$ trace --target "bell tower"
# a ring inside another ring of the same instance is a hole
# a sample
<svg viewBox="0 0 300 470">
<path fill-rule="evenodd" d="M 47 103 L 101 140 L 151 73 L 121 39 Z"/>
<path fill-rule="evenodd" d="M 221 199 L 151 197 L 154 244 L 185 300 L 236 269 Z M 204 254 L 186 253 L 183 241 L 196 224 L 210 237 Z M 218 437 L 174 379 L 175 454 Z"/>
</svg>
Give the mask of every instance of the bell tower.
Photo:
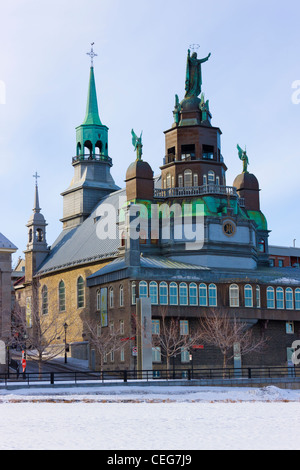
<svg viewBox="0 0 300 470">
<path fill-rule="evenodd" d="M 227 169 L 221 154 L 221 130 L 217 127 L 213 127 L 211 123 L 212 116 L 209 107 L 209 102 L 201 92 L 202 80 L 201 65 L 210 58 L 210 53 L 205 59 L 198 59 L 196 51 L 192 54 L 188 50 L 185 86 L 185 98 L 180 102 L 178 96 L 175 96 L 174 121 L 172 127 L 165 132 L 165 157 L 161 168 L 162 184 L 162 189 L 165 190 L 165 195 L 172 194 L 180 188 L 199 188 L 210 184 L 211 189 L 226 185 L 225 173 Z"/>
<path fill-rule="evenodd" d="M 30 218 L 26 226 L 28 227 L 28 239 L 27 248 L 25 251 L 25 282 L 31 282 L 34 275 L 37 270 L 48 254 L 49 250 L 46 239 L 46 228 L 47 224 L 44 217 L 41 213 L 39 202 L 38 186 L 37 179 L 40 176 L 36 173 L 34 176 L 36 180 L 35 188 L 34 203 L 33 213 Z"/>
<path fill-rule="evenodd" d="M 74 168 L 74 176 L 68 189 L 62 193 L 63 199 L 63 218 L 61 219 L 64 229 L 72 228 L 82 223 L 90 214 L 98 202 L 104 197 L 110 193 L 119 189 L 115 184 L 110 172 L 112 165 L 112 160 L 108 154 L 108 127 L 101 122 L 99 115 L 94 71 L 93 60 L 96 55 L 93 50 L 93 42 L 89 54 L 91 62 L 87 100 L 86 113 L 83 123 L 76 128 L 76 155 L 72 160 L 72 164 Z"/>
</svg>

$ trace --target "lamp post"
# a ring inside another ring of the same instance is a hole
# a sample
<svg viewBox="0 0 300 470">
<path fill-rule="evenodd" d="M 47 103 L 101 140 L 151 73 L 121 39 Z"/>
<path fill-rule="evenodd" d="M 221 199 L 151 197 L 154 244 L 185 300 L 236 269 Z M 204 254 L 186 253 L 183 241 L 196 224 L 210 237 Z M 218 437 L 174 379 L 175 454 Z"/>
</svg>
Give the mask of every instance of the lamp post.
<svg viewBox="0 0 300 470">
<path fill-rule="evenodd" d="M 189 355 L 190 363 L 191 361 L 192 371 L 192 380 L 193 378 L 193 356 L 191 352 Z"/>
<path fill-rule="evenodd" d="M 65 322 L 63 326 L 65 331 L 65 359 L 64 361 L 66 365 L 67 362 L 67 332 L 68 324 Z"/>
</svg>

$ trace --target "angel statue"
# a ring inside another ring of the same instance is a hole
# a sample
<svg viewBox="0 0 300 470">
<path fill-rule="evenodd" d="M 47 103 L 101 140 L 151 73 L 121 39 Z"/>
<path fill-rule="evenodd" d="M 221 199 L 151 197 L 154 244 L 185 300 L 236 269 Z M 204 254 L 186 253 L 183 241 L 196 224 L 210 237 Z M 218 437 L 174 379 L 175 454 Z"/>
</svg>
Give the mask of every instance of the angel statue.
<svg viewBox="0 0 300 470">
<path fill-rule="evenodd" d="M 247 169 L 249 164 L 249 160 L 246 152 L 246 148 L 245 146 L 245 150 L 242 150 L 238 144 L 237 146 L 238 152 L 240 160 L 243 161 L 243 173 L 248 173 L 248 171 Z"/>
<path fill-rule="evenodd" d="M 132 143 L 137 154 L 137 160 L 141 160 L 142 154 L 142 146 L 143 148 L 142 141 L 142 131 L 140 137 L 137 137 L 137 136 L 132 128 L 131 135 L 132 133 Z"/>
</svg>

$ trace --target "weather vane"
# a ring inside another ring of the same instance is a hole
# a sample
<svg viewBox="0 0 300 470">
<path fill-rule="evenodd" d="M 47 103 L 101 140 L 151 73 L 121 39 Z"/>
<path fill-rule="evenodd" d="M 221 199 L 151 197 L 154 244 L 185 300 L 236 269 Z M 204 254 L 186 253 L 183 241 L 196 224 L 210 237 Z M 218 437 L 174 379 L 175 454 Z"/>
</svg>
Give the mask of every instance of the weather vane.
<svg viewBox="0 0 300 470">
<path fill-rule="evenodd" d="M 200 47 L 200 45 L 198 44 L 192 44 L 189 46 L 190 50 L 194 51 L 199 49 Z"/>
<path fill-rule="evenodd" d="M 38 178 L 40 177 L 37 172 L 32 176 L 36 179 L 36 183 L 35 183 L 37 187 L 38 183 Z"/>
<path fill-rule="evenodd" d="M 93 47 L 94 43 L 95 42 L 91 43 L 91 51 L 86 54 L 89 55 L 91 59 L 91 67 L 93 67 L 93 61 L 94 57 L 98 56 L 96 55 L 98 54 L 94 53 Z"/>
</svg>

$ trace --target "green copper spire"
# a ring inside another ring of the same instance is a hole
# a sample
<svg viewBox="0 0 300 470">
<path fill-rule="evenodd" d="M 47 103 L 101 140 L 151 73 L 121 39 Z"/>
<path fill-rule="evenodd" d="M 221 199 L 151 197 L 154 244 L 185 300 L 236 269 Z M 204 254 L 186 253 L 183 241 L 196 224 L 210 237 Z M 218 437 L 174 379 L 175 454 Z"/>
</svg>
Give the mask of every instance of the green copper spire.
<svg viewBox="0 0 300 470">
<path fill-rule="evenodd" d="M 87 102 L 86 115 L 84 121 L 82 125 L 102 125 L 99 115 L 98 108 L 97 98 L 96 87 L 95 83 L 94 70 L 93 66 L 91 66 L 90 71 L 89 85 Z"/>
</svg>

